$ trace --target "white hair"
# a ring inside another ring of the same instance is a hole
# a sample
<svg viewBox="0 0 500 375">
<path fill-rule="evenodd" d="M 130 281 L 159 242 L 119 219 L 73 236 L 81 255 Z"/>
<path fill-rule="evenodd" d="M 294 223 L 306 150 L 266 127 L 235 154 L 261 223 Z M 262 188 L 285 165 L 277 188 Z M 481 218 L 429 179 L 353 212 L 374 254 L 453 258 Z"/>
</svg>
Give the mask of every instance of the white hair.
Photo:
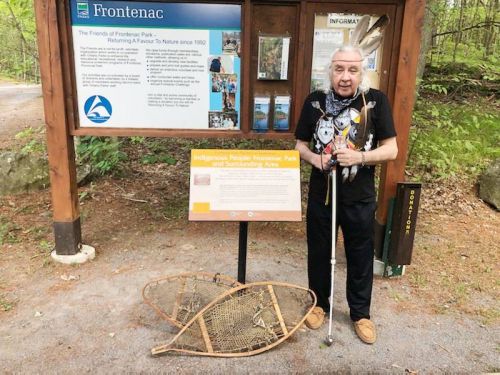
<svg viewBox="0 0 500 375">
<path fill-rule="evenodd" d="M 333 67 L 332 60 L 335 55 L 340 52 L 355 52 L 359 54 L 361 58 L 362 62 L 361 67 L 361 79 L 360 83 L 358 87 L 362 92 L 366 93 L 370 89 L 371 83 L 366 73 L 367 71 L 367 63 L 366 56 L 364 56 L 363 51 L 358 47 L 350 45 L 344 45 L 334 50 L 330 57 L 330 61 L 326 67 L 326 75 L 324 78 L 323 89 L 326 93 L 331 89 L 332 85 L 331 78 L 331 70 Z"/>
</svg>

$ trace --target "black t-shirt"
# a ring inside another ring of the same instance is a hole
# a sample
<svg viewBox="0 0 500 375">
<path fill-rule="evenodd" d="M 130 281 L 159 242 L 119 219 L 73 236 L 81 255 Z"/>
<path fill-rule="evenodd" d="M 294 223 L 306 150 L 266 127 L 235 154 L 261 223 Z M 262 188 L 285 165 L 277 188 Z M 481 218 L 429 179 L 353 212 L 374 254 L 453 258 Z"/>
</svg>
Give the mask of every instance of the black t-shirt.
<svg viewBox="0 0 500 375">
<path fill-rule="evenodd" d="M 323 91 L 315 91 L 306 98 L 295 133 L 296 139 L 308 142 L 312 141 L 311 150 L 316 153 L 320 154 L 331 140 L 335 132 L 342 133 L 348 139 L 356 135 L 357 127 L 360 121 L 360 116 L 364 103 L 361 94 L 345 109 L 337 116 L 332 119 L 323 115 L 326 111 L 325 107 L 326 95 Z M 357 148 L 352 142 L 348 142 L 350 148 L 365 150 L 376 149 L 378 141 L 396 136 L 391 110 L 387 97 L 381 91 L 371 89 L 363 95 L 370 112 L 367 133 L 367 143 Z M 337 193 L 340 201 L 347 204 L 355 202 L 371 202 L 376 201 L 374 181 L 375 166 L 366 166 L 362 168 L 359 164 L 357 173 L 353 180 L 342 182 L 341 172 L 344 167 L 337 166 Z M 309 199 L 325 201 L 327 192 L 328 175 L 313 166 L 309 186 Z M 322 110 L 317 108 L 318 103 Z"/>
</svg>

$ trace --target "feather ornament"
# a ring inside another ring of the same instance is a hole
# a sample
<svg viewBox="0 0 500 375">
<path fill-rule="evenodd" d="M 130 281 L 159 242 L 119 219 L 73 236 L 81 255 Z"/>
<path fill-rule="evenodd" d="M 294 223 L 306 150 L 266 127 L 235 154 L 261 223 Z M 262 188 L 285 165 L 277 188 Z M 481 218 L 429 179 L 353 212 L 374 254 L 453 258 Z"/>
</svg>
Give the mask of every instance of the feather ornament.
<svg viewBox="0 0 500 375">
<path fill-rule="evenodd" d="M 365 35 L 368 29 L 371 17 L 368 15 L 364 15 L 358 22 L 351 36 L 350 40 L 350 44 L 353 46 L 357 46 L 361 40 Z"/>
<path fill-rule="evenodd" d="M 380 46 L 383 38 L 382 34 L 370 39 L 365 45 L 364 41 L 359 47 L 362 51 L 364 56 L 368 56 Z"/>
<path fill-rule="evenodd" d="M 389 18 L 387 15 L 383 15 L 377 19 L 377 21 L 370 27 L 369 27 L 371 16 L 364 14 L 358 22 L 350 38 L 349 44 L 360 48 L 365 57 L 369 55 L 379 47 L 383 38 L 383 31 L 389 23 Z"/>
<path fill-rule="evenodd" d="M 362 107 L 360 113 L 360 119 L 357 130 L 356 135 L 352 141 L 356 148 L 362 149 L 366 142 L 367 142 L 367 138 L 369 134 L 367 127 L 371 122 L 371 109 L 375 107 L 375 104 L 372 100 Z"/>
<path fill-rule="evenodd" d="M 389 23 L 389 17 L 386 15 L 382 15 L 359 40 L 359 44 L 360 44 L 366 39 L 374 35 L 374 36 L 382 34 L 382 33 L 385 28 Z"/>
<path fill-rule="evenodd" d="M 386 15 L 384 15 L 379 18 L 367 32 L 360 38 L 359 43 L 359 47 L 363 52 L 366 57 L 379 47 L 382 41 L 383 37 L 383 32 L 386 27 L 389 23 L 389 17 Z"/>
</svg>

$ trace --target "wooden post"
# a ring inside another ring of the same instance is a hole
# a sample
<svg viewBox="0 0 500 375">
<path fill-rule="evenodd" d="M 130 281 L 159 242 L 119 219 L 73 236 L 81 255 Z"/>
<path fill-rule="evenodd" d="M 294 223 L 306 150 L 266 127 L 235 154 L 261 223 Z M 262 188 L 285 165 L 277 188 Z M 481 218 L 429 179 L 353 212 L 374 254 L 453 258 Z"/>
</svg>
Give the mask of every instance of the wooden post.
<svg viewBox="0 0 500 375">
<path fill-rule="evenodd" d="M 251 103 L 250 99 L 250 95 L 240 95 L 241 100 L 240 129 L 245 133 L 249 133 L 251 129 L 250 119 L 249 121 Z M 242 90 L 248 93 L 250 92 L 250 81 L 251 83 L 250 74 L 250 60 L 241 58 Z M 246 27 L 250 27 L 252 18 L 252 6 L 250 1 L 245 1 L 242 5 L 243 17 L 242 22 L 242 30 Z M 250 31 L 243 33 L 242 50 L 242 56 L 250 55 L 251 35 Z"/>
<path fill-rule="evenodd" d="M 239 283 L 244 284 L 246 281 L 246 267 L 247 253 L 248 225 L 248 221 L 239 221 L 239 240 L 238 263 L 238 277 L 237 279 Z"/>
<path fill-rule="evenodd" d="M 393 113 L 397 136 L 397 140 L 399 152 L 396 160 L 388 163 L 382 168 L 378 199 L 379 205 L 376 216 L 376 232 L 380 233 L 387 220 L 387 213 L 390 199 L 396 196 L 397 182 L 404 182 L 404 175 L 407 158 L 409 134 L 413 107 L 415 99 L 416 77 L 422 28 L 424 20 L 425 0 L 407 0 L 405 4 L 398 63 L 397 70 L 396 85 L 393 104 Z"/>
<path fill-rule="evenodd" d="M 48 157 L 49 161 L 55 241 L 56 255 L 72 255 L 77 254 L 81 246 L 81 229 L 77 193 L 75 157 L 73 139 L 70 135 L 66 111 L 61 50 L 60 28 L 66 27 L 63 20 L 58 18 L 58 6 L 64 6 L 64 3 L 53 0 L 34 0 L 35 8 L 39 54 L 40 68 L 44 101 Z"/>
</svg>

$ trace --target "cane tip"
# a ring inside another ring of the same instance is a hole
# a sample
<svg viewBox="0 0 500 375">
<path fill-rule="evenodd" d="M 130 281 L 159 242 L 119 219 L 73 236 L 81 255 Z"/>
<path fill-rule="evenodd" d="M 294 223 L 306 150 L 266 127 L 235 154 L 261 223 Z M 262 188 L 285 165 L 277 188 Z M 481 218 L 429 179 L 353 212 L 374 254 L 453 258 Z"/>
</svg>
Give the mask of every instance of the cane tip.
<svg viewBox="0 0 500 375">
<path fill-rule="evenodd" d="M 333 337 L 329 335 L 329 337 L 328 335 L 324 342 L 326 344 L 324 345 L 330 346 L 332 345 L 334 340 L 333 341 Z"/>
</svg>

